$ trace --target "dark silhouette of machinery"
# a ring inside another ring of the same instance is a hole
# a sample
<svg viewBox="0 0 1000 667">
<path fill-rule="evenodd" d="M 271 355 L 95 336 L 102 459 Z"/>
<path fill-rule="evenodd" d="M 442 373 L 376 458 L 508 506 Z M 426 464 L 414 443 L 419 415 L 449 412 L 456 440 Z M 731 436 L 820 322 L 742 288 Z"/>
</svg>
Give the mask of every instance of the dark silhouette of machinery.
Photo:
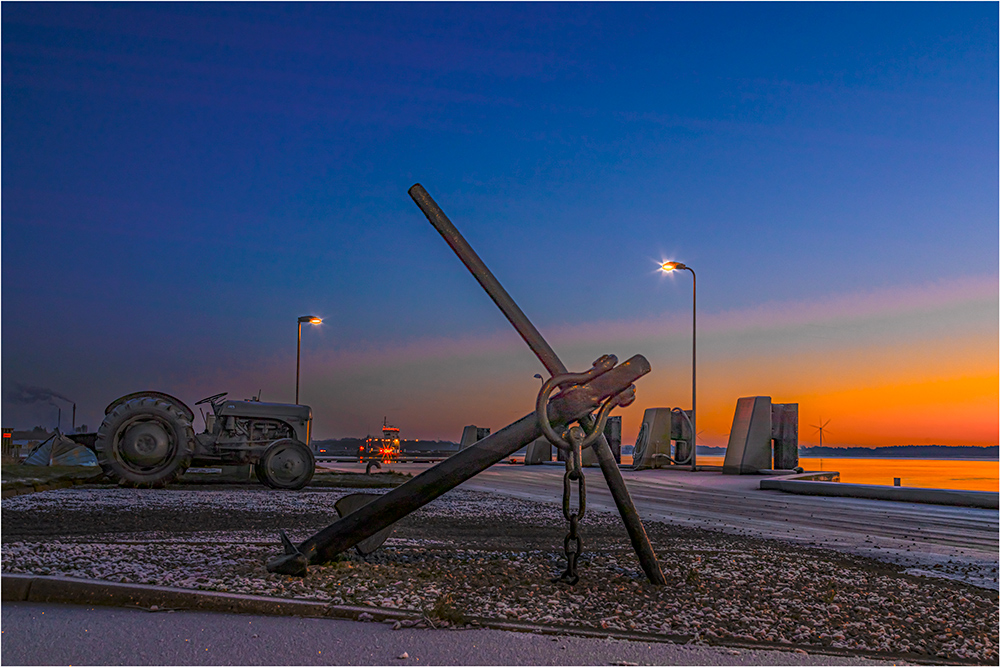
<svg viewBox="0 0 1000 667">
<path fill-rule="evenodd" d="M 205 432 L 195 434 L 192 427 L 194 412 L 179 399 L 161 392 L 144 391 L 126 395 L 112 402 L 105 410 L 105 417 L 93 443 L 100 466 L 123 485 L 139 487 L 159 487 L 174 481 L 190 467 L 252 464 L 258 479 L 268 487 L 280 489 L 300 489 L 310 482 L 315 469 L 315 459 L 309 447 L 312 412 L 310 406 L 261 402 L 255 399 L 243 400 L 226 399 L 227 393 L 221 393 L 199 400 L 195 405 L 209 404 L 211 411 L 204 415 Z"/>
</svg>

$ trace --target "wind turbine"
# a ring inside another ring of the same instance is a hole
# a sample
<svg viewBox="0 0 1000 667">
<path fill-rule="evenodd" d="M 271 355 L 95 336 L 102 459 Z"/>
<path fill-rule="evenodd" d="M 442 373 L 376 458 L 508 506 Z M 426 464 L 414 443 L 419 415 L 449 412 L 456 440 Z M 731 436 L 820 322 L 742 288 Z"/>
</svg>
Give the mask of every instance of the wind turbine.
<svg viewBox="0 0 1000 667">
<path fill-rule="evenodd" d="M 819 431 L 820 438 L 819 442 L 819 446 L 823 446 L 823 434 L 824 430 L 831 420 L 827 419 L 824 423 L 820 417 L 821 425 L 811 425 Z"/>
<path fill-rule="evenodd" d="M 819 445 L 821 448 L 823 445 L 823 434 L 824 430 L 831 420 L 829 419 L 824 422 L 820 416 L 821 425 L 811 425 L 819 431 L 820 438 Z M 820 461 L 820 469 L 823 470 L 823 459 L 821 454 Z"/>
</svg>

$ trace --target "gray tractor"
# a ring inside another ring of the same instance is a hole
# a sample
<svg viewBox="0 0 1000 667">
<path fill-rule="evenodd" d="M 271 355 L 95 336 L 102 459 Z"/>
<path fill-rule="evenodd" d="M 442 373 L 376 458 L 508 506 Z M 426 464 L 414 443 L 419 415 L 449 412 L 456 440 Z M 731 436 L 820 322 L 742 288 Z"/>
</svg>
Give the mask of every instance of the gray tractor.
<svg viewBox="0 0 1000 667">
<path fill-rule="evenodd" d="M 226 399 L 227 393 L 221 393 L 199 400 L 195 405 L 209 404 L 211 411 L 204 414 L 205 432 L 195 434 L 193 430 L 194 412 L 179 399 L 161 392 L 145 391 L 126 395 L 113 402 L 106 408 L 104 420 L 96 436 L 94 447 L 102 468 L 125 486 L 144 487 L 161 487 L 176 479 L 190 467 L 252 464 L 258 479 L 267 486 L 278 489 L 301 489 L 311 480 L 315 469 L 315 459 L 309 447 L 312 414 L 309 406 Z"/>
</svg>

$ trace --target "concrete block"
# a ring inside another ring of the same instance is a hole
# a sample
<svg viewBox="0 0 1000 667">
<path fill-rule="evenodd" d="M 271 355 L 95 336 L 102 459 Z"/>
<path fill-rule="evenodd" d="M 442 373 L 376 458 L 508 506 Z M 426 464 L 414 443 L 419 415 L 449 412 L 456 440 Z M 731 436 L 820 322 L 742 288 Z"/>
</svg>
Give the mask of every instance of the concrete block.
<svg viewBox="0 0 1000 667">
<path fill-rule="evenodd" d="M 622 416 L 610 416 L 605 425 L 604 433 L 615 459 L 617 463 L 621 464 Z"/>
<path fill-rule="evenodd" d="M 537 465 L 552 460 L 552 444 L 543 436 L 530 443 L 527 447 L 524 463 L 526 465 Z"/>
<path fill-rule="evenodd" d="M 740 397 L 737 403 L 723 466 L 723 474 L 755 474 L 758 470 L 769 469 L 772 464 L 771 447 L 771 400 L 769 396 Z"/>
<path fill-rule="evenodd" d="M 478 427 L 474 425 L 470 425 L 464 427 L 459 449 L 465 449 L 475 443 L 484 438 L 490 434 L 490 429 L 487 427 Z"/>
<path fill-rule="evenodd" d="M 771 437 L 773 441 L 773 468 L 790 470 L 796 468 L 799 460 L 798 443 L 798 403 L 771 404 Z"/>
<path fill-rule="evenodd" d="M 647 408 L 644 413 L 641 428 L 635 444 L 633 459 L 633 468 L 638 470 L 658 467 L 670 463 L 661 457 L 670 453 L 672 425 L 671 408 Z"/>
</svg>

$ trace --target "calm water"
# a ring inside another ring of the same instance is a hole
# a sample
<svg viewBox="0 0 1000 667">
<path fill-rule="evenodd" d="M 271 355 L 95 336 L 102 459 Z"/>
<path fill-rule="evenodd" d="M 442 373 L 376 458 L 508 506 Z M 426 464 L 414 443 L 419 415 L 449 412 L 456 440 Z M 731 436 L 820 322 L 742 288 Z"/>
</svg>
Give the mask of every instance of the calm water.
<svg viewBox="0 0 1000 667">
<path fill-rule="evenodd" d="M 845 458 L 802 458 L 799 465 L 808 471 L 822 470 L 839 472 L 841 483 L 875 484 L 891 486 L 895 477 L 901 478 L 901 485 L 913 487 L 976 490 L 997 492 L 1000 485 L 1000 465 L 999 461 L 962 460 Z M 724 456 L 698 456 L 698 463 L 704 465 L 723 465 Z M 631 463 L 631 457 L 623 456 L 622 463 Z"/>
<path fill-rule="evenodd" d="M 965 460 L 845 458 L 801 458 L 799 465 L 806 470 L 834 470 L 840 472 L 840 482 L 847 483 L 893 485 L 893 478 L 901 478 L 901 486 L 992 491 L 997 493 L 1000 482 L 1000 465 L 997 461 Z M 708 465 L 722 465 L 724 456 L 700 456 L 697 462 Z"/>
</svg>

